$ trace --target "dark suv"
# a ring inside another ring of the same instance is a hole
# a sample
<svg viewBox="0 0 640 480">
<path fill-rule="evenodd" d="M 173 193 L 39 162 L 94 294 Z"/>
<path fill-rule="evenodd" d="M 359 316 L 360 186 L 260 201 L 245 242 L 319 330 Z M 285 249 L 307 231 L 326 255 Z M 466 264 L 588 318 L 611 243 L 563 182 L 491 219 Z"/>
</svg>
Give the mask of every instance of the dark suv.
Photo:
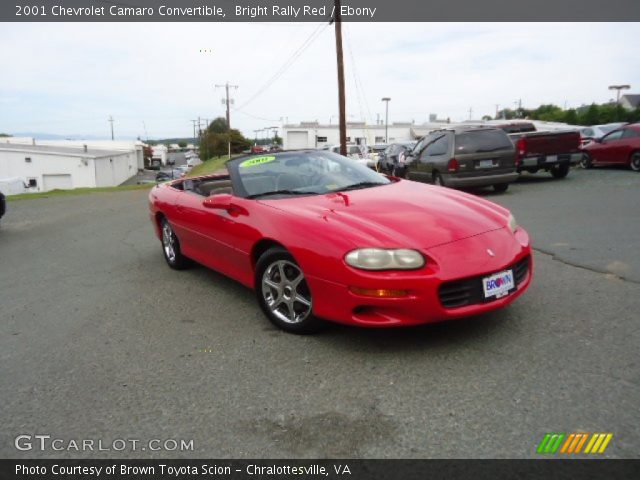
<svg viewBox="0 0 640 480">
<path fill-rule="evenodd" d="M 436 130 L 421 139 L 410 154 L 406 177 L 412 180 L 433 183 L 439 185 L 458 188 L 492 186 L 498 192 L 506 191 L 509 184 L 517 179 L 514 145 L 505 132 L 498 128 L 486 127 L 457 126 L 449 128 Z"/>
</svg>

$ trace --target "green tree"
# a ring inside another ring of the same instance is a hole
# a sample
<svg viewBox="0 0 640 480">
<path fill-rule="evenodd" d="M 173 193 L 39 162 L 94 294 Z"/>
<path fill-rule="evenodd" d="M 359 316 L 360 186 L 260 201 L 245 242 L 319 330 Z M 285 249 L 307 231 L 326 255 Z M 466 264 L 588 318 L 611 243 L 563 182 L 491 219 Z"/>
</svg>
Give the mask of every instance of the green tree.
<svg viewBox="0 0 640 480">
<path fill-rule="evenodd" d="M 564 112 L 564 114 L 563 121 L 568 124 L 573 125 L 577 125 L 578 123 L 578 117 L 577 113 L 575 109 L 569 109 Z"/>
<path fill-rule="evenodd" d="M 4 133 L 0 133 L 0 137 L 11 137 L 12 135 Z"/>
<path fill-rule="evenodd" d="M 183 140 L 178 142 L 178 146 L 182 149 L 187 147 L 187 142 Z"/>
<path fill-rule="evenodd" d="M 212 121 L 207 127 L 206 131 L 210 133 L 216 133 L 220 134 L 223 133 L 227 133 L 228 127 L 227 120 L 223 117 L 218 117 Z"/>
</svg>

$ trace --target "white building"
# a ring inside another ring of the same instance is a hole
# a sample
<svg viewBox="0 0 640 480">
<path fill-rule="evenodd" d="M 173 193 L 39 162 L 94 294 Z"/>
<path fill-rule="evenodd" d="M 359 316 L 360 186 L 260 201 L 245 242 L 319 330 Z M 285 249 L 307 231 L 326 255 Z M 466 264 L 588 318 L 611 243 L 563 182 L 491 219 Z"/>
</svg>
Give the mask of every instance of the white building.
<svg viewBox="0 0 640 480">
<path fill-rule="evenodd" d="M 363 122 L 347 122 L 347 143 L 372 145 L 384 143 L 404 142 L 418 139 L 435 129 L 440 128 L 447 123 L 427 123 L 420 126 L 410 122 L 395 122 L 388 125 L 388 138 L 385 142 L 385 124 L 369 125 Z M 283 146 L 284 150 L 311 148 L 321 148 L 327 145 L 339 145 L 339 126 L 335 124 L 320 124 L 316 122 L 303 122 L 296 125 L 283 125 Z"/>
<path fill-rule="evenodd" d="M 114 151 L 135 152 L 138 170 L 144 169 L 144 155 L 143 148 L 145 145 L 143 142 L 136 140 L 129 141 L 125 140 L 36 140 L 32 137 L 0 137 L 0 145 L 8 143 L 13 144 L 50 146 L 57 147 L 68 147 L 81 149 L 86 146 L 90 149 L 96 149 Z"/>
<path fill-rule="evenodd" d="M 91 148 L 85 145 L 79 148 L 48 145 L 34 145 L 0 142 L 0 178 L 22 178 L 31 191 L 47 191 L 55 189 L 70 189 L 84 187 L 104 187 L 120 185 L 137 173 L 139 164 L 136 150 L 111 150 Z"/>
</svg>

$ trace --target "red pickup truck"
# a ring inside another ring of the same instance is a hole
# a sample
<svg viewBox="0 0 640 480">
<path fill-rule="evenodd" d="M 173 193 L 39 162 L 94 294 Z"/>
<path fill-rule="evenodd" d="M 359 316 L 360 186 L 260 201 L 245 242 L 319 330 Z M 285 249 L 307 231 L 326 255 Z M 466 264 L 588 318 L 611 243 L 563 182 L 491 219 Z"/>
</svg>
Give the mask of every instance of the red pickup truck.
<svg viewBox="0 0 640 480">
<path fill-rule="evenodd" d="M 535 125 L 529 122 L 513 122 L 496 125 L 492 125 L 506 132 L 516 147 L 516 164 L 518 173 L 525 171 L 533 173 L 543 170 L 548 171 L 556 178 L 563 178 L 567 176 L 571 166 L 581 161 L 583 153 L 580 151 L 581 137 L 579 132 L 566 130 L 558 131 L 537 131 Z"/>
</svg>

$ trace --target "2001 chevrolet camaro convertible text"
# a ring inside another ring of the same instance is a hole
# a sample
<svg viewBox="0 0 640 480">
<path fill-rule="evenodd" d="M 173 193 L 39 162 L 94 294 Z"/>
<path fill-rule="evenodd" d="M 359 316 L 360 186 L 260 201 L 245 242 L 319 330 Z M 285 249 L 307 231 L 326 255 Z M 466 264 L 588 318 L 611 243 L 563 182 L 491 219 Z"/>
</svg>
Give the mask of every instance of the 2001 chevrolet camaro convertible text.
<svg viewBox="0 0 640 480">
<path fill-rule="evenodd" d="M 270 320 L 281 329 L 297 333 L 313 332 L 326 319 L 346 324 L 374 327 L 415 325 L 469 316 L 506 306 L 526 290 L 531 281 L 533 264 L 529 237 L 508 210 L 483 199 L 451 189 L 383 176 L 346 158 L 327 151 L 306 150 L 236 158 L 226 163 L 227 173 L 173 181 L 153 187 L 149 195 L 151 220 L 162 245 L 165 258 L 170 267 L 180 270 L 195 261 L 220 272 L 255 290 L 259 305 Z"/>
</svg>

